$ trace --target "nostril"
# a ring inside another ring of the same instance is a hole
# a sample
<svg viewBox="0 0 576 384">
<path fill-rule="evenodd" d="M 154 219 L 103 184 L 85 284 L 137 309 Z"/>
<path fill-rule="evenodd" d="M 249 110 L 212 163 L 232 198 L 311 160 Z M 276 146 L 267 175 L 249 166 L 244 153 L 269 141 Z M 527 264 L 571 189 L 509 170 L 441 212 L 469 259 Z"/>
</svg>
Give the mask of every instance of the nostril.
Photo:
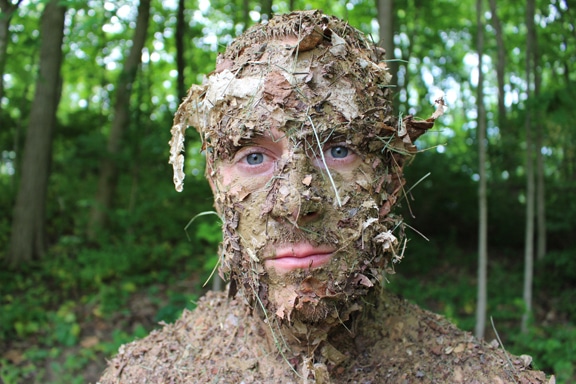
<svg viewBox="0 0 576 384">
<path fill-rule="evenodd" d="M 320 215 L 321 214 L 317 211 L 303 211 L 305 212 L 300 212 L 300 214 L 297 220 L 300 223 L 308 223 L 318 219 Z"/>
</svg>

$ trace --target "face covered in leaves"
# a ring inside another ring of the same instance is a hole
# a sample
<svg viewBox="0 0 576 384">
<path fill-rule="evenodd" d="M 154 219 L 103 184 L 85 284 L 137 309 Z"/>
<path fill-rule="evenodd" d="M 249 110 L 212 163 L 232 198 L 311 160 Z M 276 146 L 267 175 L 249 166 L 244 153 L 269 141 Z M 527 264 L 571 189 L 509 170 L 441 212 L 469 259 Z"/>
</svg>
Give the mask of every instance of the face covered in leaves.
<svg viewBox="0 0 576 384">
<path fill-rule="evenodd" d="M 433 123 L 420 124 L 407 117 L 398 123 L 391 110 L 389 82 L 390 77 L 377 49 L 372 46 L 361 33 L 336 18 L 328 18 L 315 10 L 276 17 L 266 25 L 254 27 L 234 41 L 219 59 L 215 70 L 201 86 L 193 86 L 177 112 L 172 130 L 171 155 L 177 190 L 182 188 L 183 138 L 187 124 L 197 127 L 202 136 L 207 154 L 207 174 L 214 191 L 216 208 L 224 219 L 221 270 L 254 304 L 280 319 L 316 322 L 342 319 L 358 307 L 358 300 L 377 285 L 383 271 L 394 257 L 400 220 L 390 213 L 403 188 L 402 168 L 405 160 L 415 149 L 411 140 Z"/>
<path fill-rule="evenodd" d="M 339 316 L 345 304 L 349 305 L 376 283 L 390 257 L 397 240 L 391 231 L 398 223 L 389 216 L 382 216 L 383 199 L 390 191 L 386 188 L 399 178 L 378 153 L 370 152 L 363 139 L 367 133 L 362 127 L 328 127 L 319 122 L 315 125 L 313 116 L 307 115 L 311 120 L 255 133 L 251 139 L 241 140 L 238 146 L 230 145 L 230 157 L 215 161 L 214 191 L 220 198 L 220 209 L 226 219 L 224 244 L 225 265 L 250 296 L 257 297 L 260 304 L 280 318 L 290 319 L 295 316 L 302 320 L 315 321 L 325 320 L 327 316 Z"/>
</svg>

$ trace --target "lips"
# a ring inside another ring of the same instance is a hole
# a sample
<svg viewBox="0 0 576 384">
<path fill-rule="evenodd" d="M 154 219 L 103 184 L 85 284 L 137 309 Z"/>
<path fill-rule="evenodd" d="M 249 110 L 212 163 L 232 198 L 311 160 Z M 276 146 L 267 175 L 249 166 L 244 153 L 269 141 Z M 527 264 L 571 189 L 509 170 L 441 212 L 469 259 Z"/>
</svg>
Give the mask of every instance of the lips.
<svg viewBox="0 0 576 384">
<path fill-rule="evenodd" d="M 313 246 L 307 243 L 299 243 L 297 244 L 291 244 L 277 248 L 274 257 L 267 259 L 264 263 L 266 268 L 272 268 L 278 273 L 285 273 L 299 269 L 306 269 L 317 268 L 328 263 L 336 250 L 330 246 Z"/>
</svg>

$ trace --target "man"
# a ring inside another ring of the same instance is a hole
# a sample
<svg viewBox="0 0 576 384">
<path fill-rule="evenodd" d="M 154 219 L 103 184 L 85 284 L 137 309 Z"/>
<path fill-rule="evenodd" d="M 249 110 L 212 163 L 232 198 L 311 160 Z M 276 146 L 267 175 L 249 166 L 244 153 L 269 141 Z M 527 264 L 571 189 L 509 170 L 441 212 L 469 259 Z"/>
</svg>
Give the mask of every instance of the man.
<svg viewBox="0 0 576 384">
<path fill-rule="evenodd" d="M 418 121 L 409 116 L 399 121 L 392 109 L 390 77 L 381 50 L 373 46 L 366 37 L 343 21 L 309 10 L 272 18 L 268 24 L 256 26 L 235 40 L 218 59 L 216 69 L 201 86 L 193 86 L 175 116 L 170 145 L 176 190 L 182 191 L 184 131 L 190 125 L 200 132 L 208 161 L 206 173 L 215 195 L 215 206 L 224 223 L 220 272 L 230 280 L 229 293 L 208 293 L 193 312 L 185 312 L 175 324 L 167 326 L 144 339 L 121 347 L 100 383 L 179 383 L 214 382 L 230 383 L 459 382 L 545 382 L 545 374 L 528 370 L 529 362 L 515 357 L 508 359 L 502 350 L 479 342 L 442 319 L 381 290 L 384 275 L 402 255 L 403 221 L 390 211 L 404 191 L 403 165 L 415 152 L 414 140 L 432 126 L 441 109 L 427 121 Z"/>
</svg>

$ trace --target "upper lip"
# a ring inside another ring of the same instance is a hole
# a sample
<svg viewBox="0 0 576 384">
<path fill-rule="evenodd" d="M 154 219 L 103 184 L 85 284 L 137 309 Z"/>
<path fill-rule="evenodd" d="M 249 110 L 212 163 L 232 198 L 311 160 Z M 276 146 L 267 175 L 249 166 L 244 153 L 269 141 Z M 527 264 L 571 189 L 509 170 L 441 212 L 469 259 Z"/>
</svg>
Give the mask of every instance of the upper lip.
<svg viewBox="0 0 576 384">
<path fill-rule="evenodd" d="M 328 254 L 335 252 L 335 250 L 332 246 L 326 245 L 314 246 L 308 243 L 298 243 L 294 244 L 289 244 L 278 247 L 276 250 L 275 256 L 271 259 L 278 259 L 288 257 L 303 258 L 315 255 L 319 255 Z"/>
</svg>

